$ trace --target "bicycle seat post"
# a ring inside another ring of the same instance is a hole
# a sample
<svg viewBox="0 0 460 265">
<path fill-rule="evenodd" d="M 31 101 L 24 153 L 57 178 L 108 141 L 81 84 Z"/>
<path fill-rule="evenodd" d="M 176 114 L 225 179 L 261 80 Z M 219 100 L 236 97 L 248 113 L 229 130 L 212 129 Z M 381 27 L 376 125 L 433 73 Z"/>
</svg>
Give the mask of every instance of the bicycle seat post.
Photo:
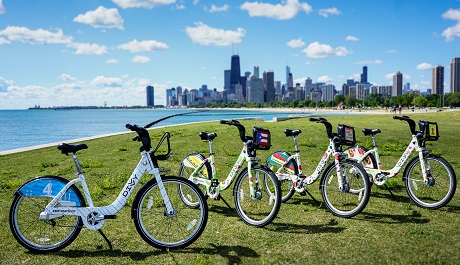
<svg viewBox="0 0 460 265">
<path fill-rule="evenodd" d="M 208 143 L 210 152 L 209 155 L 212 156 L 214 155 L 213 150 L 212 143 L 212 139 L 208 139 Z"/>
<path fill-rule="evenodd" d="M 298 153 L 300 152 L 298 148 L 298 146 L 296 136 L 292 136 L 294 141 L 295 152 Z"/>
<path fill-rule="evenodd" d="M 76 154 L 74 153 L 72 153 L 72 155 L 74 162 L 76 166 L 77 171 L 79 175 L 83 174 L 83 171 L 81 167 Z"/>
</svg>

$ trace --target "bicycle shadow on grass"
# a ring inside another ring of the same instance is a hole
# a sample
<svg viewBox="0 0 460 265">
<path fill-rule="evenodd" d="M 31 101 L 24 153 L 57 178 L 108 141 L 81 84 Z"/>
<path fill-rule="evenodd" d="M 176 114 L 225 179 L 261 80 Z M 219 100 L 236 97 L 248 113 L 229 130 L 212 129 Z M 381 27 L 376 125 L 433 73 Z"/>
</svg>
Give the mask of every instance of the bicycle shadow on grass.
<svg viewBox="0 0 460 265">
<path fill-rule="evenodd" d="M 62 250 L 56 253 L 50 254 L 53 255 L 69 258 L 98 257 L 128 257 L 134 261 L 143 261 L 150 257 L 165 255 L 184 254 L 197 254 L 218 255 L 228 260 L 227 264 L 239 264 L 242 262 L 241 257 L 257 258 L 261 256 L 251 248 L 240 246 L 233 246 L 210 244 L 211 248 L 205 248 L 187 247 L 187 248 L 169 251 L 165 251 L 157 249 L 153 249 L 153 251 L 146 252 L 130 251 L 123 251 L 119 249 L 109 249 L 89 251 L 87 250 L 67 250 L 69 251 Z"/>
<path fill-rule="evenodd" d="M 269 226 L 265 227 L 265 229 L 278 232 L 285 233 L 292 233 L 299 234 L 297 233 L 312 234 L 336 233 L 340 233 L 346 229 L 346 228 L 338 226 L 338 221 L 332 217 L 327 224 L 318 224 L 314 225 L 302 224 L 282 223 L 276 222 L 272 222 Z"/>
<path fill-rule="evenodd" d="M 379 223 L 396 224 L 412 223 L 417 224 L 425 224 L 430 222 L 430 219 L 423 217 L 419 211 L 413 210 L 411 214 L 378 214 L 367 212 L 363 212 L 358 216 L 354 219 L 373 222 Z"/>
</svg>

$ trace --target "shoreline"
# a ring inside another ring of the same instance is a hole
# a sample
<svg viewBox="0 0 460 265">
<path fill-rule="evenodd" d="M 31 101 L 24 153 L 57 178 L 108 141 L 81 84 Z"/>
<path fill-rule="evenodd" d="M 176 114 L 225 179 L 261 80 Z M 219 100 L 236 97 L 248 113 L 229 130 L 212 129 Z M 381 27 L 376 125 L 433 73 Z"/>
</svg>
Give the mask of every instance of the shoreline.
<svg viewBox="0 0 460 265">
<path fill-rule="evenodd" d="M 289 112 L 298 113 L 303 113 L 314 116 L 326 114 L 327 115 L 333 114 L 349 115 L 383 115 L 387 114 L 394 115 L 393 111 L 382 109 L 364 109 L 360 110 L 356 109 L 345 109 L 341 110 L 337 109 L 329 109 L 289 108 L 240 108 L 238 109 L 247 110 L 260 111 L 288 113 Z M 125 131 L 114 133 L 104 134 L 75 139 L 71 139 L 63 141 L 44 144 L 1 151 L 0 152 L 0 156 L 5 155 L 23 152 L 56 146 L 59 144 L 64 142 L 69 143 L 83 142 L 84 141 L 107 137 L 124 134 L 131 133 L 131 131 Z M 406 108 L 400 113 L 397 111 L 396 115 L 404 115 L 428 113 L 459 111 L 460 109 L 439 109 L 435 108 L 415 109 L 414 110 Z M 287 118 L 273 117 L 273 120 L 261 120 L 265 122 L 276 122 L 288 119 L 294 119 L 299 117 L 297 116 L 293 116 Z M 211 121 L 204 121 L 200 122 L 194 122 L 154 127 L 156 128 L 154 129 L 174 126 L 178 126 L 196 123 L 213 122 Z M 205 110 L 238 110 L 233 108 L 213 108 Z M 257 119 L 261 117 L 253 117 L 247 119 Z M 200 110 L 198 107 L 196 110 Z"/>
</svg>

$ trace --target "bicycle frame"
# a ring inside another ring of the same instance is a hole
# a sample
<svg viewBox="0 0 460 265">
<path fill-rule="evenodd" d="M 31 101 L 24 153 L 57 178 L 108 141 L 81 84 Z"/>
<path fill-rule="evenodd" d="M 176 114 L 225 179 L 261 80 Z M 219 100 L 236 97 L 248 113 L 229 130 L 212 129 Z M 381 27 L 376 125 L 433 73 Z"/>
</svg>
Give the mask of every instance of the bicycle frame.
<svg viewBox="0 0 460 265">
<path fill-rule="evenodd" d="M 403 167 L 409 159 L 411 155 L 414 151 L 418 152 L 423 177 L 425 182 L 428 181 L 427 169 L 425 164 L 423 155 L 426 150 L 426 148 L 419 146 L 419 142 L 416 135 L 412 135 L 412 139 L 411 141 L 393 168 L 389 170 L 382 169 L 377 145 L 375 139 L 374 135 L 371 135 L 373 143 L 373 148 L 369 150 L 360 156 L 360 158 L 352 157 L 354 159 L 359 163 L 363 163 L 364 160 L 368 158 L 370 154 L 373 154 L 376 160 L 377 165 L 377 169 L 372 168 L 368 167 L 364 167 L 366 171 L 372 175 L 373 181 L 375 183 L 378 185 L 384 184 L 387 179 L 379 180 L 378 177 L 379 174 L 384 174 L 386 178 L 390 178 L 395 176 L 401 171 Z M 358 150 L 359 146 L 357 144 L 355 152 Z"/>
<path fill-rule="evenodd" d="M 212 140 L 208 140 L 210 151 L 209 157 L 204 159 L 195 169 L 188 179 L 197 184 L 205 185 L 207 194 L 211 198 L 218 198 L 220 191 L 225 190 L 231 185 L 237 174 L 239 170 L 243 165 L 246 160 L 248 167 L 249 182 L 250 188 L 250 192 L 251 196 L 255 196 L 254 184 L 251 171 L 252 165 L 255 161 L 256 163 L 260 160 L 257 158 L 248 156 L 248 148 L 246 143 L 244 143 L 243 149 L 225 180 L 221 182 L 218 181 L 217 174 L 215 167 L 215 162 L 213 150 L 212 145 Z M 212 172 L 211 173 L 212 178 L 208 179 L 197 176 L 202 169 L 206 163 L 210 163 Z"/>
<path fill-rule="evenodd" d="M 314 171 L 312 175 L 306 176 L 304 180 L 303 177 L 302 168 L 300 156 L 300 151 L 298 150 L 296 138 L 294 137 L 294 144 L 296 149 L 295 154 L 287 158 L 285 162 L 275 173 L 280 181 L 283 180 L 291 180 L 295 185 L 301 178 L 303 179 L 302 183 L 308 185 L 314 183 L 319 177 L 322 173 L 326 166 L 331 156 L 334 156 L 335 164 L 336 168 L 339 168 L 340 152 L 336 152 L 334 149 L 334 143 L 332 139 L 330 139 L 330 143 L 320 161 Z M 294 174 L 281 173 L 294 158 L 297 163 L 298 167 L 298 175 Z M 339 188 L 343 185 L 341 170 L 337 170 Z M 303 185 L 300 187 L 293 185 L 297 192 L 303 192 L 307 186 Z"/>
<path fill-rule="evenodd" d="M 74 179 L 69 182 L 54 195 L 52 195 L 53 187 L 53 183 L 49 182 L 45 187 L 40 190 L 35 187 L 33 181 L 21 189 L 21 191 L 32 196 L 43 196 L 44 193 L 53 198 L 40 215 L 40 220 L 47 221 L 66 215 L 80 216 L 85 226 L 91 230 L 99 230 L 104 224 L 106 219 L 111 219 L 113 215 L 122 209 L 140 181 L 144 173 L 147 172 L 154 175 L 159 186 L 167 210 L 166 215 L 174 216 L 174 210 L 165 191 L 158 168 L 154 166 L 151 156 L 153 152 L 141 151 L 141 159 L 133 172 L 116 199 L 112 204 L 100 207 L 95 207 L 92 200 L 83 172 L 80 166 L 76 155 L 72 153 L 78 172 L 78 178 Z M 70 187 L 80 182 L 89 207 L 77 207 L 74 202 L 64 199 L 72 194 L 66 194 Z M 36 183 L 36 186 L 40 186 L 40 183 Z"/>
</svg>

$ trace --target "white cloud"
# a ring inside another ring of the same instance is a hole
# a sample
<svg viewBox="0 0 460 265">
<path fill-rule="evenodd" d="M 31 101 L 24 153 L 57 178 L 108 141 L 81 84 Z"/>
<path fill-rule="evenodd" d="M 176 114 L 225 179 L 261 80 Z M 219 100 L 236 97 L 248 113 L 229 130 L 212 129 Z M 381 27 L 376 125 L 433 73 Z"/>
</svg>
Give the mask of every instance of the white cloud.
<svg viewBox="0 0 460 265">
<path fill-rule="evenodd" d="M 329 15 L 339 15 L 341 14 L 340 10 L 339 10 L 335 7 L 331 8 L 325 9 L 321 9 L 318 11 L 319 15 L 324 16 L 322 17 L 328 18 Z"/>
<path fill-rule="evenodd" d="M 394 53 L 398 52 L 394 49 L 391 49 L 386 52 L 392 54 L 390 53 Z"/>
<path fill-rule="evenodd" d="M 137 39 L 135 39 L 131 41 L 131 42 L 119 45 L 117 48 L 121 49 L 128 50 L 133 53 L 142 52 L 147 52 L 159 50 L 166 50 L 169 48 L 167 44 L 153 40 L 137 41 Z"/>
<path fill-rule="evenodd" d="M 205 11 L 207 11 L 211 13 L 222 12 L 228 11 L 227 10 L 231 7 L 227 4 L 223 5 L 224 6 L 219 7 L 213 4 L 212 3 L 211 8 L 207 9 L 209 8 L 205 7 Z"/>
<path fill-rule="evenodd" d="M 72 37 L 64 36 L 62 29 L 56 29 L 56 33 L 46 30 L 40 29 L 34 30 L 24 27 L 13 26 L 9 26 L 0 32 L 0 36 L 5 36 L 8 41 L 18 41 L 23 43 L 34 44 L 67 44 L 72 42 Z"/>
<path fill-rule="evenodd" d="M 370 60 L 358 61 L 354 64 L 364 65 L 375 64 L 381 64 L 384 62 L 381 60 L 377 59 L 375 60 Z"/>
<path fill-rule="evenodd" d="M 7 80 L 0 76 L 0 92 L 7 92 L 9 87 L 14 86 L 14 82 L 11 80 Z"/>
<path fill-rule="evenodd" d="M 68 74 L 64 74 L 66 73 L 63 74 L 60 76 L 59 77 L 60 80 L 74 82 L 77 80 L 76 78 Z"/>
<path fill-rule="evenodd" d="M 321 44 L 318 42 L 313 42 L 308 45 L 308 47 L 303 50 L 307 57 L 312 58 L 321 58 L 329 56 L 345 56 L 350 53 L 345 47 L 341 46 L 334 48 L 332 46 L 325 44 Z"/>
<path fill-rule="evenodd" d="M 80 14 L 72 20 L 79 23 L 87 24 L 95 28 L 116 28 L 123 29 L 123 23 L 124 23 L 123 19 L 116 8 L 110 8 L 110 9 L 100 6 L 93 11 L 89 11 L 84 14 Z"/>
<path fill-rule="evenodd" d="M 294 18 L 298 12 L 302 11 L 307 14 L 312 12 L 312 8 L 309 4 L 305 3 L 301 3 L 297 0 L 288 0 L 281 3 L 283 4 L 278 4 L 274 5 L 269 3 L 255 2 L 246 2 L 241 5 L 239 9 L 246 10 L 251 17 L 264 17 L 271 18 L 279 20 L 286 20 Z"/>
<path fill-rule="evenodd" d="M 304 46 L 305 45 L 305 41 L 304 43 L 301 38 L 297 39 L 293 39 L 288 42 L 287 41 L 287 46 L 291 47 L 292 48 L 299 48 Z"/>
<path fill-rule="evenodd" d="M 144 56 L 138 55 L 134 57 L 131 61 L 137 63 L 146 63 L 150 62 L 150 58 L 146 56 Z"/>
<path fill-rule="evenodd" d="M 0 0 L 0 14 L 6 13 L 5 12 L 5 11 L 4 7 L 2 3 L 2 0 Z"/>
<path fill-rule="evenodd" d="M 349 36 L 346 36 L 345 40 L 348 41 L 357 41 L 360 39 L 356 37 L 351 35 L 347 35 Z"/>
<path fill-rule="evenodd" d="M 233 44 L 236 44 L 241 42 L 246 33 L 245 29 L 241 28 L 237 28 L 235 31 L 212 28 L 205 24 L 201 22 L 195 23 L 196 27 L 187 27 L 186 29 L 187 35 L 191 38 L 193 42 L 206 46 L 214 45 L 217 46 L 229 46 Z"/>
<path fill-rule="evenodd" d="M 118 63 L 118 60 L 114 59 L 108 59 L 106 63 L 109 64 L 114 64 Z"/>
<path fill-rule="evenodd" d="M 0 38 L 0 45 L 5 44 L 10 44 L 11 42 L 4 38 Z"/>
<path fill-rule="evenodd" d="M 450 9 L 443 14 L 442 13 L 442 18 L 447 19 L 453 20 L 457 21 L 457 24 L 444 30 L 442 34 L 442 36 L 446 38 L 444 39 L 448 42 L 453 41 L 456 37 L 460 37 L 460 9 Z"/>
<path fill-rule="evenodd" d="M 76 49 L 75 54 L 84 55 L 103 55 L 108 53 L 107 48 L 106 46 L 97 44 L 83 43 L 73 43 L 68 45 L 69 47 L 74 48 Z"/>
<path fill-rule="evenodd" d="M 199 0 L 193 0 L 193 5 L 197 5 L 199 2 Z"/>
<path fill-rule="evenodd" d="M 417 71 L 418 70 L 430 70 L 434 67 L 430 64 L 428 63 L 422 63 L 416 66 Z"/>
<path fill-rule="evenodd" d="M 317 81 L 319 82 L 330 83 L 333 79 L 331 77 L 327 76 L 322 76 L 318 78 Z"/>
<path fill-rule="evenodd" d="M 175 9 L 179 10 L 183 10 L 186 9 L 185 5 L 181 4 L 176 4 Z"/>
<path fill-rule="evenodd" d="M 122 80 L 121 78 L 111 77 L 106 77 L 102 75 L 99 75 L 91 81 L 91 85 L 97 86 L 100 87 L 121 87 L 122 85 Z"/>
<path fill-rule="evenodd" d="M 113 0 L 113 2 L 119 6 L 124 9 L 129 8 L 146 8 L 150 9 L 161 6 L 166 5 L 172 4 L 176 2 L 176 0 Z"/>
</svg>

